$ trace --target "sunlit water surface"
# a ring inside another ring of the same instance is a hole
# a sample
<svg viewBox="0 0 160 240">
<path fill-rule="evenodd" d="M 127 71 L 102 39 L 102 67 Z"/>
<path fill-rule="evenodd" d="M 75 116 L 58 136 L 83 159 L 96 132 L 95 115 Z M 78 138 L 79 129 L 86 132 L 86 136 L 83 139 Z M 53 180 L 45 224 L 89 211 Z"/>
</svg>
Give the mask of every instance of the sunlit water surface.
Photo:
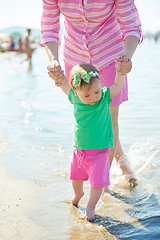
<svg viewBox="0 0 160 240">
<path fill-rule="evenodd" d="M 141 240 L 160 239 L 160 178 L 159 174 L 160 168 L 160 75 L 160 42 L 155 42 L 151 40 L 144 40 L 143 44 L 139 46 L 133 60 L 133 69 L 129 76 L 129 101 L 121 105 L 120 110 L 120 138 L 125 152 L 128 156 L 129 161 L 138 179 L 138 186 L 133 189 L 130 189 L 120 171 L 118 166 L 114 160 L 111 170 L 111 188 L 113 195 L 108 199 L 99 201 L 96 212 L 97 218 L 94 224 L 88 223 L 80 219 L 85 210 L 89 192 L 89 183 L 85 183 L 85 196 L 81 201 L 79 209 L 72 207 L 69 203 L 72 193 L 71 183 L 69 179 L 69 168 L 72 152 L 73 108 L 59 88 L 55 87 L 53 81 L 48 77 L 46 67 L 49 62 L 46 54 L 44 48 L 38 48 L 35 52 L 33 58 L 33 64 L 32 68 L 28 66 L 27 62 L 21 63 L 26 56 L 20 55 L 11 55 L 0 60 L 0 130 L 5 135 L 8 145 L 0 159 L 0 164 L 7 166 L 11 172 L 13 177 L 32 180 L 42 188 L 41 195 L 36 207 L 30 213 L 35 222 L 44 227 L 45 230 L 43 234 L 36 239 L 41 240 L 63 240 L 67 239 L 72 240 L 78 240 L 82 239 L 89 240 L 118 239 Z"/>
</svg>

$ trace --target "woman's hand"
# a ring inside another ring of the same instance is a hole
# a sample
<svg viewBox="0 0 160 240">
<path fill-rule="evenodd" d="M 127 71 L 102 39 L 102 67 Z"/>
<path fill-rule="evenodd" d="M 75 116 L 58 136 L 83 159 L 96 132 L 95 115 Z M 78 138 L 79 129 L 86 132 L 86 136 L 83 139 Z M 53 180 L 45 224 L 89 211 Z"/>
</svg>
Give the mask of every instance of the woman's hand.
<svg viewBox="0 0 160 240">
<path fill-rule="evenodd" d="M 129 54 L 128 54 L 124 52 L 122 52 L 117 58 L 115 62 L 116 62 L 116 69 L 120 74 L 124 75 L 130 72 L 132 68 L 132 61 L 130 59 Z"/>
<path fill-rule="evenodd" d="M 55 85 L 59 87 L 62 85 L 62 82 L 65 76 L 64 75 L 64 71 L 62 70 L 60 65 L 58 61 L 57 60 L 53 60 L 52 63 L 52 65 L 48 65 L 47 68 L 49 77 L 50 77 L 55 81 Z"/>
</svg>

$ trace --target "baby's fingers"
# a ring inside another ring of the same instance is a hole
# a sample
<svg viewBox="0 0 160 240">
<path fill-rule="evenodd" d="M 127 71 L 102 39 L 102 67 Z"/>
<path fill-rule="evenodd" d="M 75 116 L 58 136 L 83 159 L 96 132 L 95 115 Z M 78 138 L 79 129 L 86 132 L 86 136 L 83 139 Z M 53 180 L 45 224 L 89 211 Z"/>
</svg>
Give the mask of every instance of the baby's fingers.
<svg viewBox="0 0 160 240">
<path fill-rule="evenodd" d="M 48 75 L 54 80 L 62 79 L 64 77 L 64 73 L 61 69 L 61 71 L 55 72 L 48 71 Z"/>
<path fill-rule="evenodd" d="M 130 61 L 126 63 L 123 63 L 116 61 L 116 69 L 120 74 L 124 74 L 124 75 L 130 72 L 132 68 L 132 62 Z"/>
</svg>

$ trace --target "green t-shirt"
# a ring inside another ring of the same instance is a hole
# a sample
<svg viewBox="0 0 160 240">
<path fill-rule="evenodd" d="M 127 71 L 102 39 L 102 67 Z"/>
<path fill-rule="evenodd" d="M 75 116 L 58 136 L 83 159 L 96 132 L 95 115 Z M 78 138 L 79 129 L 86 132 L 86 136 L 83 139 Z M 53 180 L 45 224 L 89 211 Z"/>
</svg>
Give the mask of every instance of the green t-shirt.
<svg viewBox="0 0 160 240">
<path fill-rule="evenodd" d="M 102 90 L 102 96 L 100 100 L 93 105 L 87 104 L 83 104 L 79 98 L 80 97 L 77 97 L 72 89 L 70 90 L 68 99 L 69 99 L 72 104 L 73 102 L 74 108 L 74 115 L 75 119 L 74 128 L 74 147 L 79 148 L 77 149 L 92 150 L 96 150 L 108 148 L 112 148 L 114 145 L 114 140 L 113 135 L 111 115 L 110 116 L 109 106 L 111 102 L 110 95 L 110 89 L 106 87 L 105 86 Z"/>
</svg>

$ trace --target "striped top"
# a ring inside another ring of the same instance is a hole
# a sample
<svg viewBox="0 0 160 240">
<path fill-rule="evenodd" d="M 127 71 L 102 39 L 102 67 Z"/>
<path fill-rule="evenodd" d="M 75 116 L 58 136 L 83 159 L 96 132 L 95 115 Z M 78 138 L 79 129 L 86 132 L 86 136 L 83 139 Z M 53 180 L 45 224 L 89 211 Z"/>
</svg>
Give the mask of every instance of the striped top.
<svg viewBox="0 0 160 240">
<path fill-rule="evenodd" d="M 123 51 L 124 39 L 129 36 L 136 36 L 141 42 L 142 35 L 140 22 L 137 10 L 134 4 L 134 0 L 62 0 L 43 0 L 43 10 L 41 22 L 41 46 L 50 41 L 59 42 L 60 18 L 60 13 L 64 14 L 64 34 L 62 42 L 62 49 L 64 61 L 72 66 L 76 64 L 84 62 L 93 64 L 100 70 L 104 68 L 114 61 L 118 54 Z"/>
</svg>

